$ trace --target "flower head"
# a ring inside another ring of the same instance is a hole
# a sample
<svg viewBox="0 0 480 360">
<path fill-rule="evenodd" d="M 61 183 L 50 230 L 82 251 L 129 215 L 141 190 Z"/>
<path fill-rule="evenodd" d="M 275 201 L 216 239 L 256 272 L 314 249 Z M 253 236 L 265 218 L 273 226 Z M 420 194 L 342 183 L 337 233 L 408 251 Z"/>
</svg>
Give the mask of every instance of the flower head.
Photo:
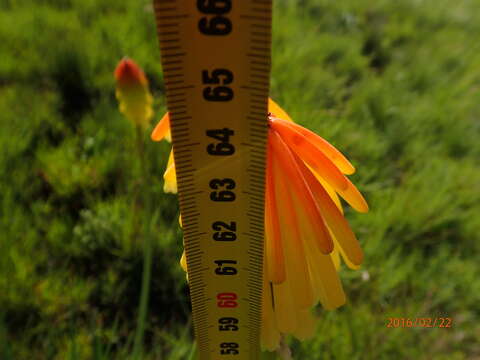
<svg viewBox="0 0 480 360">
<path fill-rule="evenodd" d="M 116 96 L 120 104 L 120 111 L 130 120 L 135 124 L 144 127 L 148 124 L 152 116 L 152 110 L 151 105 L 153 100 L 148 88 L 148 81 L 144 73 L 134 61 L 124 57 L 117 66 L 114 75 L 117 83 Z"/>
<path fill-rule="evenodd" d="M 264 290 L 262 302 L 262 318 L 261 341 L 263 347 L 270 350 L 278 348 L 282 334 L 291 334 L 302 340 L 313 335 L 315 328 L 315 318 L 310 309 L 320 302 L 325 309 L 333 309 L 345 304 L 345 295 L 337 273 L 341 257 L 349 268 L 358 269 L 363 259 L 363 253 L 355 236 L 344 216 L 339 196 L 359 212 L 368 212 L 368 206 L 362 195 L 346 176 L 355 172 L 355 168 L 339 151 L 321 137 L 292 121 L 287 113 L 269 98 L 269 104 L 265 199 Z M 171 152 L 165 175 L 165 192 L 177 192 L 175 165 Z M 153 131 L 152 139 L 160 142 L 170 131 L 168 112 Z M 186 272 L 185 252 L 181 259 L 181 264 Z"/>
</svg>

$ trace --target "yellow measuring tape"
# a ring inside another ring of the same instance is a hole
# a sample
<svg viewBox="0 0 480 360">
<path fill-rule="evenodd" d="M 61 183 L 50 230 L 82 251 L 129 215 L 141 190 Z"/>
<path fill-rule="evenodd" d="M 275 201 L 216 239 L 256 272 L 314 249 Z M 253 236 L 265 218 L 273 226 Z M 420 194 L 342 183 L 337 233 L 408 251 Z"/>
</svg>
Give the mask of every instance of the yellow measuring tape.
<svg viewBox="0 0 480 360">
<path fill-rule="evenodd" d="M 271 0 L 154 0 L 155 10 L 170 120 L 182 218 L 195 332 L 201 359 L 259 359 L 260 310 L 261 306 L 264 226 L 264 179 L 267 133 L 267 105 L 269 89 L 271 31 Z"/>
</svg>

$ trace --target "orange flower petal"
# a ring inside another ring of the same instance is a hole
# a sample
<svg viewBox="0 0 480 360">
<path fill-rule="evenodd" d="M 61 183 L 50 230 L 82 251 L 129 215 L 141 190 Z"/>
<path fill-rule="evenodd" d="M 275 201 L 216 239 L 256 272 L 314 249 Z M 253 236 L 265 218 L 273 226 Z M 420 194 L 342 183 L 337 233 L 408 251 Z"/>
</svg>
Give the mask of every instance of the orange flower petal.
<svg viewBox="0 0 480 360">
<path fill-rule="evenodd" d="M 320 136 L 309 130 L 293 122 L 289 122 L 285 121 L 280 117 L 280 119 L 274 119 L 277 121 L 284 122 L 286 126 L 288 126 L 302 134 L 304 137 L 321 151 L 345 174 L 349 175 L 354 173 L 355 169 L 353 165 L 349 162 L 347 158 L 332 145 L 327 141 Z"/>
<path fill-rule="evenodd" d="M 347 189 L 343 190 L 336 189 L 341 197 L 351 205 L 357 212 L 365 213 L 369 211 L 368 205 L 366 201 L 362 195 L 355 186 L 350 180 L 346 179 L 348 184 Z"/>
<path fill-rule="evenodd" d="M 287 126 L 285 121 L 279 121 L 276 119 L 272 119 L 271 124 L 271 128 L 278 132 L 282 137 L 282 138 L 292 149 L 295 152 L 321 176 L 336 189 L 347 189 L 347 184 L 345 176 L 340 172 L 333 162 L 329 159 L 317 148 L 311 143 L 301 134 L 297 130 Z"/>
<path fill-rule="evenodd" d="M 330 197 L 334 202 L 338 208 L 341 213 L 343 214 L 343 208 L 339 198 L 336 192 L 326 181 L 316 174 L 314 170 L 312 169 L 306 164 L 307 166 L 310 170 L 315 176 L 322 186 L 326 191 Z"/>
<path fill-rule="evenodd" d="M 265 201 L 265 205 L 266 217 L 265 215 L 266 244 L 267 268 L 268 279 L 272 282 L 276 284 L 284 282 L 286 277 L 285 270 L 284 253 L 282 243 L 282 235 L 279 222 L 277 205 L 274 190 L 274 184 L 272 170 L 272 152 L 270 148 L 267 154 L 267 169 L 266 178 Z"/>
<path fill-rule="evenodd" d="M 282 234 L 283 246 L 285 258 L 287 280 L 291 282 L 292 291 L 296 294 L 295 301 L 298 308 L 307 308 L 314 305 L 314 300 L 312 287 L 307 264 L 301 232 L 298 224 L 297 217 L 291 196 L 286 177 L 282 174 L 279 162 L 275 154 L 272 154 L 273 160 L 273 176 L 275 180 L 275 195 L 277 200 L 279 217 L 284 221 L 280 221 L 280 227 Z"/>
<path fill-rule="evenodd" d="M 363 253 L 355 236 L 348 223 L 328 194 L 300 158 L 294 154 L 295 159 L 314 196 L 316 202 L 320 209 L 322 215 L 330 229 L 344 251 L 349 260 L 356 265 L 361 265 L 363 258 Z"/>
<path fill-rule="evenodd" d="M 293 187 L 293 191 L 296 196 L 302 203 L 306 211 L 310 224 L 313 228 L 317 245 L 321 252 L 328 255 L 333 249 L 333 242 L 329 234 L 319 209 L 305 180 L 293 157 L 292 153 L 280 136 L 275 130 L 270 130 L 270 141 L 272 145 L 270 152 L 273 151 L 280 161 L 279 162 L 282 169 L 283 175 L 291 181 Z"/>
<path fill-rule="evenodd" d="M 154 141 L 160 141 L 165 137 L 166 137 L 170 129 L 170 122 L 169 113 L 167 112 L 156 126 L 153 131 L 151 135 L 151 139 Z"/>
</svg>

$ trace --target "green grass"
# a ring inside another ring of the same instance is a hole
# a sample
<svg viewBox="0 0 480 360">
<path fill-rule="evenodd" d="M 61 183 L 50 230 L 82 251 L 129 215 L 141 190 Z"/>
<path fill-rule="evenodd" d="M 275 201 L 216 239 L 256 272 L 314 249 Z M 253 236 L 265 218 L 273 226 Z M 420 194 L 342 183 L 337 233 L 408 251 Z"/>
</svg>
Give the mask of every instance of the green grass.
<svg viewBox="0 0 480 360">
<path fill-rule="evenodd" d="M 194 354 L 187 286 L 178 262 L 181 252 L 181 232 L 177 224 L 177 197 L 163 193 L 163 173 L 169 149 L 167 144 L 152 143 L 144 132 L 146 173 L 142 172 L 135 146 L 135 129 L 118 111 L 114 90 L 113 68 L 124 55 L 132 56 L 145 70 L 155 97 L 156 120 L 165 112 L 164 90 L 153 15 L 148 1 L 129 2 L 81 0 L 3 0 L 0 4 L 0 258 L 0 359 L 190 359 Z M 295 359 L 477 359 L 480 355 L 480 270 L 478 263 L 480 244 L 480 121 L 480 44 L 480 1 L 412 0 L 276 1 L 274 15 L 271 95 L 299 122 L 328 139 L 348 156 L 358 170 L 352 180 L 366 196 L 372 210 L 367 214 L 345 213 L 367 254 L 361 271 L 341 270 L 348 304 L 332 313 L 317 309 L 320 319 L 315 338 L 302 343 L 289 338 Z M 387 329 L 388 317 L 452 317 L 453 328 Z M 144 275 L 151 291 L 141 290 Z M 151 282 L 146 274 L 151 257 Z"/>
</svg>

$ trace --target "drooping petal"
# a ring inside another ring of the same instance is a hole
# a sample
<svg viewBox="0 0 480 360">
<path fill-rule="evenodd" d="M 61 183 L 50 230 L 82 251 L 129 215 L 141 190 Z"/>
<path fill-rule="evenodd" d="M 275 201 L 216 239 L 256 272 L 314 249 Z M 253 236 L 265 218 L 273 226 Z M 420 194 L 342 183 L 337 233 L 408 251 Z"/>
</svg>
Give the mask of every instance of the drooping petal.
<svg viewBox="0 0 480 360">
<path fill-rule="evenodd" d="M 278 348 L 280 341 L 280 332 L 289 333 L 302 340 L 314 335 L 315 317 L 309 309 L 318 299 L 326 309 L 333 309 L 345 303 L 345 296 L 337 271 L 341 255 L 349 267 L 359 268 L 351 259 L 358 263 L 359 257 L 350 237 L 345 244 L 345 231 L 351 230 L 343 217 L 343 210 L 337 192 L 357 210 L 368 210 L 368 206 L 359 192 L 343 174 L 354 173 L 354 168 L 345 157 L 326 141 L 315 134 L 293 123 L 288 114 L 269 98 L 269 111 L 277 116 L 286 120 L 274 120 L 283 123 L 284 135 L 275 126 L 270 126 L 269 135 L 273 140 L 268 140 L 265 203 L 265 228 L 266 234 L 264 264 L 264 290 L 262 301 L 261 343 L 263 348 L 270 350 Z M 175 167 L 171 153 L 165 175 L 165 186 L 172 191 L 176 191 Z M 152 138 L 158 141 L 166 137 L 169 130 L 169 117 L 167 113 L 152 133 Z M 287 142 L 285 135 L 292 132 L 309 144 L 309 150 L 315 149 L 314 156 L 309 155 L 310 151 L 298 152 L 299 144 Z M 319 172 L 317 155 L 322 156 L 330 162 L 327 174 Z M 338 215 L 345 222 L 347 228 L 335 229 L 339 224 Z M 184 253 L 181 260 L 182 267 L 187 266 Z M 327 201 L 329 205 L 324 205 L 321 201 Z M 331 175 L 332 168 L 335 173 Z"/>
<path fill-rule="evenodd" d="M 176 172 L 174 160 L 173 155 L 173 149 L 170 153 L 169 159 L 166 170 L 163 177 L 164 177 L 164 192 L 169 193 L 177 193 L 178 189 L 177 190 Z"/>
<path fill-rule="evenodd" d="M 272 129 L 276 131 L 281 135 L 283 140 L 287 143 L 289 147 L 333 187 L 337 190 L 346 189 L 347 185 L 346 177 L 340 172 L 333 162 L 324 155 L 322 151 L 319 150 L 312 144 L 301 134 L 297 130 L 285 125 L 286 121 L 280 121 L 276 119 L 272 119 L 271 124 Z"/>
<path fill-rule="evenodd" d="M 316 247 L 311 247 L 307 249 L 307 256 L 310 272 L 316 293 L 323 307 L 327 310 L 332 310 L 344 304 L 346 300 L 345 294 L 337 272 L 330 256 L 328 255 L 321 254 Z"/>
<path fill-rule="evenodd" d="M 348 178 L 346 178 L 347 184 L 347 188 L 344 190 L 336 189 L 339 195 L 357 211 L 363 213 L 369 212 L 368 204 L 365 199 L 355 186 Z M 314 169 L 310 168 L 310 169 L 315 176 L 324 186 L 324 188 L 328 189 L 328 184 Z M 338 202 L 336 201 L 337 205 L 338 207 Z M 330 197 L 334 198 L 333 196 Z"/>
<path fill-rule="evenodd" d="M 294 207 L 286 177 L 282 174 L 278 158 L 276 154 L 272 152 L 273 164 L 273 172 L 275 191 L 275 195 L 277 199 L 279 217 L 282 219 L 280 226 L 285 257 L 286 271 L 287 280 L 291 280 L 291 287 L 294 294 L 296 294 L 295 299 L 298 308 L 308 308 L 314 305 L 314 300 L 312 286 L 305 254 L 304 247 Z"/>
<path fill-rule="evenodd" d="M 347 179 L 348 184 L 347 189 L 343 190 L 338 190 L 339 195 L 352 206 L 355 210 L 359 212 L 364 213 L 368 212 L 369 210 L 368 204 L 362 195 L 351 181 Z"/>
<path fill-rule="evenodd" d="M 187 269 L 187 266 L 185 250 L 182 253 L 181 259 L 180 260 L 180 264 L 182 268 L 186 273 Z"/>
<path fill-rule="evenodd" d="M 340 255 L 341 255 L 342 260 L 346 263 L 347 267 L 353 270 L 357 270 L 360 268 L 360 264 L 356 264 L 350 261 L 350 260 L 341 246 L 338 241 L 334 238 L 334 243 L 338 250 Z"/>
<path fill-rule="evenodd" d="M 328 255 L 333 249 L 333 243 L 319 209 L 305 180 L 293 157 L 292 153 L 276 131 L 271 130 L 271 142 L 272 146 L 271 151 L 278 155 L 280 165 L 284 176 L 290 180 L 293 188 L 292 193 L 302 202 L 302 206 L 305 208 L 308 221 L 308 227 L 312 229 L 315 236 L 316 243 L 321 252 Z"/>
<path fill-rule="evenodd" d="M 334 248 L 330 255 L 333 263 L 337 271 L 340 269 L 340 255 L 338 242 L 336 240 L 334 235 L 330 230 L 330 234 L 332 238 L 334 244 Z"/>
<path fill-rule="evenodd" d="M 261 326 L 261 344 L 263 348 L 270 351 L 274 351 L 279 345 L 280 339 L 280 335 L 277 324 L 276 319 L 274 312 L 272 294 L 273 288 L 270 282 L 268 281 L 266 276 L 264 274 L 263 279 L 263 290 L 262 303 Z M 266 257 L 264 257 L 264 269 L 268 268 L 267 267 L 266 262 Z"/>
<path fill-rule="evenodd" d="M 155 141 L 161 141 L 164 137 L 167 141 L 171 142 L 170 127 L 170 121 L 169 112 L 167 112 L 156 126 L 153 131 L 151 135 L 151 139 Z"/>
<path fill-rule="evenodd" d="M 342 214 L 343 214 L 343 208 L 340 199 L 337 194 L 335 190 L 323 179 L 310 167 L 306 164 L 305 164 L 309 169 L 315 176 L 317 180 L 321 183 L 322 186 L 336 205 Z"/>
<path fill-rule="evenodd" d="M 293 154 L 296 162 L 308 184 L 313 194 L 317 204 L 320 209 L 322 217 L 326 220 L 327 225 L 344 251 L 349 260 L 356 265 L 361 265 L 363 258 L 363 253 L 355 236 L 348 223 L 328 194 L 299 157 Z"/>
<path fill-rule="evenodd" d="M 295 337 L 302 341 L 307 339 L 312 338 L 315 333 L 315 327 L 317 319 L 310 309 L 300 309 L 297 316 L 298 318 L 298 324 L 297 328 L 294 333 Z"/>
<path fill-rule="evenodd" d="M 280 117 L 277 121 L 284 122 L 286 126 L 288 126 L 302 134 L 304 137 L 321 151 L 345 174 L 349 175 L 355 173 L 355 168 L 348 160 L 345 156 L 332 145 L 320 136 L 311 131 L 304 127 L 293 122 L 289 122 L 285 121 Z"/>
<path fill-rule="evenodd" d="M 299 227 L 304 246 L 315 301 L 320 301 L 322 305 L 325 309 L 333 309 L 343 304 L 345 300 L 345 296 L 332 259 L 332 253 L 325 255 L 320 252 L 317 245 L 317 234 L 311 230 L 310 221 L 308 217 L 308 211 L 303 204 L 303 200 L 298 197 L 296 192 L 292 192 L 293 203 L 298 222 Z M 323 278 L 328 276 L 330 279 Z"/>
<path fill-rule="evenodd" d="M 273 284 L 273 289 L 275 309 L 275 315 L 278 328 L 281 333 L 292 333 L 296 330 L 297 326 L 297 320 L 296 311 L 292 311 L 295 307 L 293 292 L 291 286 L 291 281 L 288 280 L 280 284 Z"/>
<path fill-rule="evenodd" d="M 267 267 L 267 272 L 268 280 L 276 284 L 281 283 L 285 281 L 285 266 L 284 251 L 282 243 L 282 239 L 283 235 L 280 229 L 280 223 L 278 215 L 277 200 L 274 193 L 274 180 L 272 172 L 272 152 L 270 148 L 267 152 L 267 169 L 266 176 L 265 199 L 265 230 L 266 234 L 265 241 L 266 241 L 265 248 L 266 254 L 264 255 L 268 258 Z"/>
</svg>

